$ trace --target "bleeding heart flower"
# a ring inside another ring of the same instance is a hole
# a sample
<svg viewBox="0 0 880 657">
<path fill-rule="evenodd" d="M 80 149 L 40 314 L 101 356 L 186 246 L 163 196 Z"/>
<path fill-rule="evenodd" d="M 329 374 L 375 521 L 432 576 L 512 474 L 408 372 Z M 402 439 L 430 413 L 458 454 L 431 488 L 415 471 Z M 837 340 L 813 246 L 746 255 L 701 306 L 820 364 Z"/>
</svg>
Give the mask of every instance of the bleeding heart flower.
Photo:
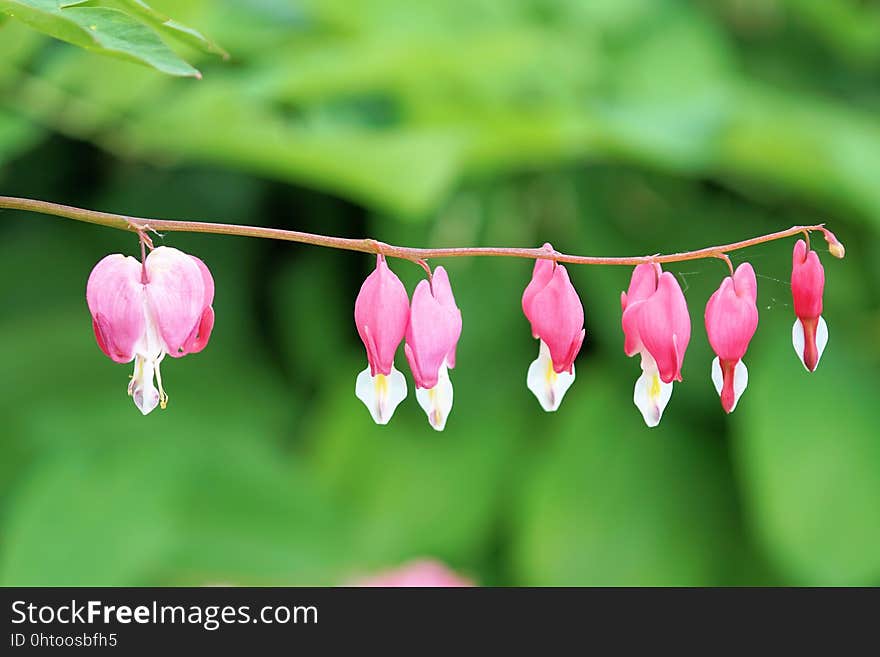
<svg viewBox="0 0 880 657">
<path fill-rule="evenodd" d="M 636 381 L 633 400 L 649 427 L 657 426 L 672 394 L 673 380 L 681 381 L 681 369 L 691 333 L 691 325 L 685 298 L 675 277 L 670 272 L 663 272 L 659 263 L 645 263 L 635 267 L 628 291 L 621 293 L 622 323 L 625 338 L 624 351 L 629 357 L 640 353 L 642 374 Z"/>
<path fill-rule="evenodd" d="M 430 282 L 423 280 L 417 285 L 412 298 L 409 323 L 406 332 L 405 353 L 415 380 L 417 400 L 427 415 L 431 426 L 440 432 L 444 429 L 453 401 L 453 390 L 447 368 L 454 368 L 456 346 L 462 330 L 461 311 L 457 308 L 445 268 L 436 267 Z"/>
<path fill-rule="evenodd" d="M 134 373 L 128 388 L 128 393 L 145 416 L 158 405 L 165 409 L 168 397 L 162 385 L 160 364 L 166 354 L 176 358 L 201 351 L 209 341 L 214 321 L 213 303 L 214 283 L 210 272 L 201 260 L 173 248 L 162 246 L 153 250 L 142 263 L 132 257 L 119 254 L 108 255 L 95 266 L 88 279 L 86 296 L 98 345 L 107 356 L 119 363 L 135 361 Z M 154 375 L 158 388 L 153 384 Z"/>
<path fill-rule="evenodd" d="M 367 351 L 368 367 L 357 376 L 355 394 L 366 405 L 377 424 L 387 424 L 399 404 L 407 395 L 405 377 L 394 366 L 394 355 L 405 334 L 409 319 L 409 300 L 402 282 L 388 267 L 383 256 L 378 254 L 376 268 L 365 280 L 356 299 L 354 315 L 358 333 Z"/>
<path fill-rule="evenodd" d="M 825 281 L 824 270 L 815 251 L 808 250 L 804 240 L 798 240 L 794 247 L 791 283 L 795 314 L 797 318 L 793 326 L 792 339 L 794 348 L 806 369 L 811 372 L 815 371 L 828 340 L 828 329 L 822 314 L 824 285 Z M 836 242 L 841 250 L 843 246 Z"/>
<path fill-rule="evenodd" d="M 535 394 L 544 411 L 556 411 L 575 377 L 574 361 L 581 347 L 585 335 L 583 307 L 564 266 L 548 259 L 539 259 L 535 262 L 532 278 L 522 295 L 522 308 L 531 325 L 533 337 L 540 340 L 538 358 L 530 365 L 527 375 L 527 387 Z M 553 249 L 548 243 L 544 248 Z"/>
<path fill-rule="evenodd" d="M 717 356 L 712 363 L 711 376 L 725 411 L 729 413 L 734 410 L 748 382 L 748 371 L 742 359 L 755 332 L 758 324 L 758 312 L 756 303 L 757 287 L 756 276 L 750 263 L 742 263 L 735 271 L 733 277 L 726 277 L 719 288 L 711 296 L 705 309 L 705 323 L 709 342 Z"/>
</svg>

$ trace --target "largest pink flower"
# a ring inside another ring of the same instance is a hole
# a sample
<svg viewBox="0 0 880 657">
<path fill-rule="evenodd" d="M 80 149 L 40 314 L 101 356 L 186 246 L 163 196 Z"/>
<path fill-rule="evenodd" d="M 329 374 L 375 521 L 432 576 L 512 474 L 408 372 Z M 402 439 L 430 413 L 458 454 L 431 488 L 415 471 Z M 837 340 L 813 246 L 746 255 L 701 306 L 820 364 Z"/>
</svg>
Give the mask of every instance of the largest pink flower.
<svg viewBox="0 0 880 657">
<path fill-rule="evenodd" d="M 672 393 L 672 381 L 681 381 L 681 369 L 691 333 L 691 325 L 685 298 L 675 277 L 670 272 L 663 272 L 659 263 L 645 263 L 635 267 L 628 291 L 621 293 L 622 319 L 625 352 L 629 357 L 640 353 L 642 374 L 636 381 L 633 399 L 649 428 L 658 425 Z"/>
<path fill-rule="evenodd" d="M 146 415 L 158 405 L 165 409 L 168 398 L 162 384 L 160 364 L 165 356 L 179 357 L 201 351 L 209 341 L 214 321 L 213 303 L 214 283 L 209 270 L 201 260 L 173 248 L 162 246 L 152 251 L 142 263 L 133 257 L 114 254 L 106 256 L 93 269 L 88 279 L 86 296 L 98 345 L 107 356 L 119 363 L 135 361 L 134 372 L 127 390 L 141 412 Z"/>
</svg>

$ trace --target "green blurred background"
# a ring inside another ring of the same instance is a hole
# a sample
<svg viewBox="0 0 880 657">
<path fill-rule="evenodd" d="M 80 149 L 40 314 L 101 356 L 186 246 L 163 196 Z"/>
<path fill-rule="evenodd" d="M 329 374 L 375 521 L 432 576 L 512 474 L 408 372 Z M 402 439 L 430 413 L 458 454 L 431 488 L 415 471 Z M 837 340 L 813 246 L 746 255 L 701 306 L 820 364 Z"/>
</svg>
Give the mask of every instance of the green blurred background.
<svg viewBox="0 0 880 657">
<path fill-rule="evenodd" d="M 228 61 L 174 44 L 205 78 L 177 78 L 51 40 L 13 19 L 0 25 L 0 192 L 143 216 L 223 221 L 373 238 L 415 246 L 537 245 L 547 240 L 568 253 L 618 255 L 676 251 L 741 239 L 794 225 L 826 221 L 848 248 L 846 260 L 834 261 L 820 237 L 814 243 L 826 268 L 825 314 L 831 339 L 817 373 L 807 374 L 791 347 L 790 240 L 736 252 L 759 272 L 760 326 L 746 357 L 751 381 L 734 415 L 725 417 L 708 375 L 712 356 L 702 323 L 703 306 L 726 272 L 720 261 L 674 265 L 691 307 L 694 330 L 683 373 L 659 429 L 648 430 L 631 400 L 639 363 L 623 355 L 619 298 L 631 275 L 626 268 L 570 267 L 586 311 L 587 342 L 577 362 L 578 378 L 557 414 L 544 414 L 525 386 L 525 369 L 538 352 L 519 304 L 532 264 L 512 259 L 445 260 L 465 322 L 453 381 L 456 402 L 445 433 L 433 432 L 415 401 L 408 370 L 410 394 L 387 427 L 376 427 L 352 390 L 366 359 L 351 317 L 355 294 L 374 263 L 365 255 L 245 238 L 170 234 L 160 241 L 204 258 L 215 276 L 217 325 L 207 350 L 163 367 L 170 407 L 142 418 L 125 393 L 130 368 L 104 358 L 94 342 L 83 290 L 90 268 L 107 252 L 137 253 L 136 238 L 110 229 L 11 211 L 0 213 L 0 583 L 7 585 L 334 584 L 424 555 L 438 558 L 484 585 L 880 585 L 880 446 L 875 412 L 880 375 L 880 239 L 880 3 L 867 0 L 225 0 L 155 0 L 151 4 L 209 35 L 232 54 Z M 391 263 L 411 291 L 422 273 L 408 262 Z"/>
</svg>

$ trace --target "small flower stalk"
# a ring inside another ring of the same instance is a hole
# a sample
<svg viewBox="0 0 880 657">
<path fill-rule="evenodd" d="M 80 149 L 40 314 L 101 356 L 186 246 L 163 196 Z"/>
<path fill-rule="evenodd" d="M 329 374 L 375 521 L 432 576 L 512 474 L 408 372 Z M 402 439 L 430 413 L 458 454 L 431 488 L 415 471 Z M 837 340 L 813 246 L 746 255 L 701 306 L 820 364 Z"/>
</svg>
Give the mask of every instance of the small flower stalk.
<svg viewBox="0 0 880 657">
<path fill-rule="evenodd" d="M 824 269 L 815 251 L 809 250 L 804 240 L 798 240 L 793 251 L 793 265 L 791 279 L 791 285 L 794 309 L 796 317 L 792 331 L 792 340 L 795 351 L 806 369 L 810 372 L 815 371 L 828 341 L 828 328 L 822 315 L 823 307 L 823 296 L 825 280 Z M 833 247 L 837 244 L 842 257 L 843 247 L 831 233 L 833 240 L 829 239 L 829 244 Z"/>
<path fill-rule="evenodd" d="M 684 295 L 674 275 L 663 271 L 659 263 L 643 263 L 635 268 L 627 291 L 621 293 L 622 327 L 624 334 L 624 350 L 627 356 L 640 355 L 642 375 L 637 379 L 634 389 L 633 400 L 648 427 L 657 427 L 671 396 L 674 381 L 682 381 L 681 369 L 691 334 L 691 324 Z"/>
<path fill-rule="evenodd" d="M 566 392 L 575 379 L 574 361 L 582 345 L 585 335 L 583 306 L 569 278 L 566 268 L 552 260 L 538 259 L 535 263 L 531 280 L 522 296 L 522 309 L 530 323 L 533 337 L 539 340 L 539 355 L 529 368 L 527 374 L 527 387 L 535 395 L 544 411 L 552 412 L 558 409 Z M 544 244 L 545 249 L 553 250 L 549 244 Z"/>
<path fill-rule="evenodd" d="M 733 412 L 748 383 L 748 371 L 742 359 L 758 326 L 757 283 L 753 267 L 748 263 L 742 263 L 731 276 L 727 276 L 710 298 L 705 309 L 705 324 L 710 345 L 716 354 L 711 366 L 711 378 L 720 398 L 722 407 L 728 414 Z"/>
<path fill-rule="evenodd" d="M 147 415 L 157 407 L 166 408 L 168 396 L 163 386 L 160 365 L 166 355 L 176 358 L 201 351 L 208 343 L 214 323 L 213 299 L 214 282 L 209 270 L 200 259 L 173 248 L 161 246 L 151 251 L 142 262 L 132 257 L 119 254 L 108 255 L 93 268 L 87 283 L 86 296 L 97 344 L 104 354 L 117 363 L 134 362 L 134 372 L 128 387 L 128 393 L 142 414 Z"/>
<path fill-rule="evenodd" d="M 363 283 L 355 303 L 354 317 L 358 333 L 366 349 L 368 365 L 356 378 L 355 394 L 366 406 L 375 422 L 381 425 L 387 424 L 397 407 L 407 396 L 406 382 L 402 373 L 394 367 L 394 354 L 405 335 L 409 320 L 409 300 L 402 282 L 389 268 L 383 256 L 378 254 L 376 268 Z"/>
<path fill-rule="evenodd" d="M 430 425 L 437 431 L 444 430 L 453 402 L 453 389 L 448 370 L 455 367 L 455 352 L 462 328 L 461 313 L 455 302 L 448 276 L 443 267 L 437 267 L 430 281 L 422 280 L 417 286 L 413 294 L 409 322 L 406 332 L 405 354 L 415 380 L 417 401 L 427 415 Z"/>
</svg>

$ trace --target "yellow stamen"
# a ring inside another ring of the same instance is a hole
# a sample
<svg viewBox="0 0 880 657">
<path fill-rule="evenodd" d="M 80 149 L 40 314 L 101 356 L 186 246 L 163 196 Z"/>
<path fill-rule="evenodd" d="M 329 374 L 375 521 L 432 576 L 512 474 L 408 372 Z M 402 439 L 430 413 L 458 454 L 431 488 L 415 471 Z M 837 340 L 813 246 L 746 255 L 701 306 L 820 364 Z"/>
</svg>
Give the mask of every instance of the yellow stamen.
<svg viewBox="0 0 880 657">
<path fill-rule="evenodd" d="M 552 359 L 547 359 L 547 369 L 545 374 L 548 385 L 551 386 L 557 381 L 558 375 L 555 370 L 553 366 Z"/>
<path fill-rule="evenodd" d="M 661 392 L 661 388 L 659 376 L 655 373 L 653 376 L 651 384 L 649 391 L 649 396 L 652 400 L 656 400 L 660 396 Z"/>
<path fill-rule="evenodd" d="M 428 394 L 429 400 L 433 408 L 430 415 L 430 422 L 433 426 L 437 426 L 441 423 L 442 414 L 439 405 L 439 401 L 437 391 L 437 386 L 428 390 Z"/>
<path fill-rule="evenodd" d="M 556 403 L 555 396 L 555 387 L 558 377 L 558 375 L 553 366 L 552 358 L 547 358 L 547 368 L 545 374 L 547 396 L 552 407 Z"/>
<path fill-rule="evenodd" d="M 387 377 L 383 374 L 376 374 L 375 381 L 375 389 L 378 397 L 384 398 L 387 394 L 388 390 L 388 386 Z"/>
</svg>

